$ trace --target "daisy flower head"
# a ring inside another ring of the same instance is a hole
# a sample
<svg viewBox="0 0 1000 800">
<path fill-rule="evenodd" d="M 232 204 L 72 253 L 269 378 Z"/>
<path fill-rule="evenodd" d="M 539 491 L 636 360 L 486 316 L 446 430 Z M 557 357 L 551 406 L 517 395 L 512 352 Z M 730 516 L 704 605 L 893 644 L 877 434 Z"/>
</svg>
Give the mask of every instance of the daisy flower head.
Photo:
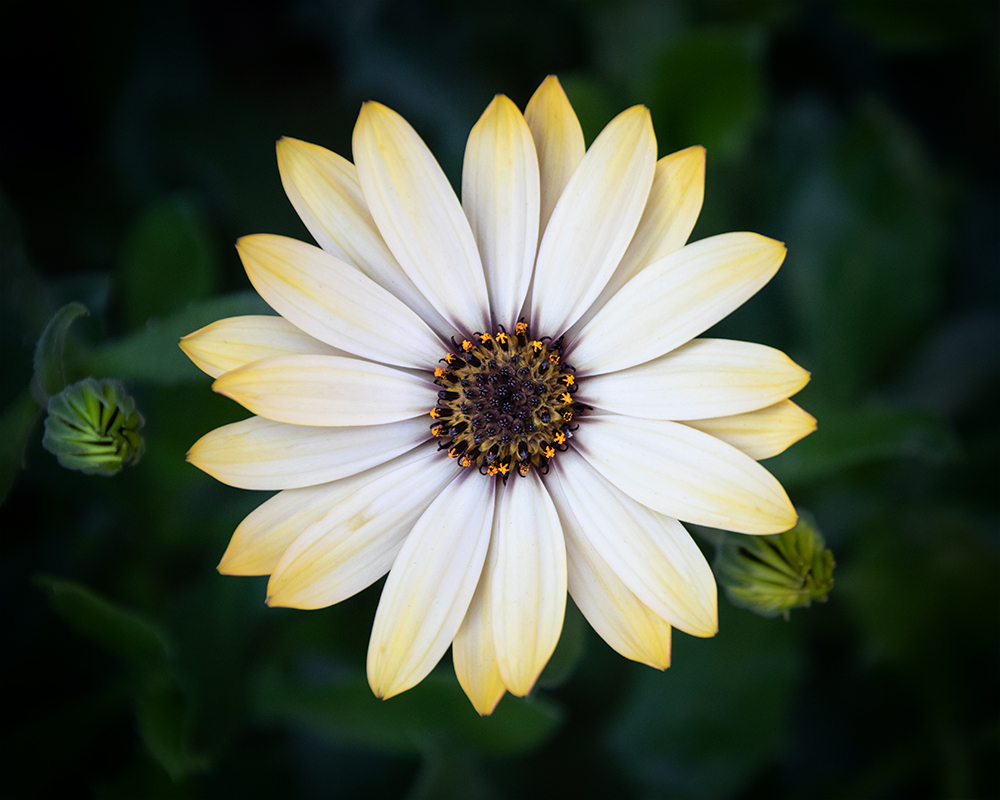
<svg viewBox="0 0 1000 800">
<path fill-rule="evenodd" d="M 451 646 L 457 678 L 480 714 L 489 714 L 505 692 L 527 695 L 551 655 L 562 630 L 567 590 L 596 631 L 623 656 L 661 669 L 669 666 L 671 628 L 707 637 L 717 632 L 716 587 L 710 568 L 682 521 L 758 535 L 786 531 L 797 516 L 780 484 L 759 463 L 813 430 L 814 419 L 788 400 L 810 377 L 782 353 L 763 345 L 696 337 L 747 300 L 773 276 L 786 254 L 782 243 L 751 233 L 729 233 L 686 245 L 702 203 L 705 153 L 695 146 L 658 160 L 649 111 L 640 105 L 618 114 L 586 150 L 579 122 L 556 77 L 548 77 L 522 112 L 505 95 L 495 97 L 471 131 L 465 153 L 460 201 L 428 148 L 401 115 L 373 101 L 363 106 L 353 134 L 353 163 L 321 147 L 288 138 L 277 143 L 278 163 L 285 192 L 319 246 L 263 233 L 242 238 L 236 246 L 253 286 L 279 315 L 223 319 L 182 339 L 181 347 L 215 382 L 212 386 L 256 415 L 206 434 L 189 450 L 189 461 L 228 485 L 279 492 L 240 523 L 218 569 L 226 575 L 269 575 L 268 604 L 311 609 L 337 604 L 388 574 L 375 617 L 366 663 L 374 694 L 386 698 L 419 684 Z"/>
</svg>

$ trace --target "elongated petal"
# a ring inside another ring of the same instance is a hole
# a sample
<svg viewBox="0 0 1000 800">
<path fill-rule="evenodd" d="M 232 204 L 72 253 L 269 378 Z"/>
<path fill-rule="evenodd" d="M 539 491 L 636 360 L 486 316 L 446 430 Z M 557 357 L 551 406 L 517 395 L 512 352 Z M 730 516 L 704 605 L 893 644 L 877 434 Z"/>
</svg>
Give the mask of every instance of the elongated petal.
<svg viewBox="0 0 1000 800">
<path fill-rule="evenodd" d="M 379 425 L 428 414 L 437 401 L 437 388 L 431 382 L 386 366 L 356 359 L 331 356 L 283 356 L 257 361 L 227 373 L 217 379 L 212 388 L 261 416 L 278 421 L 301 425 L 336 426 Z"/>
<path fill-rule="evenodd" d="M 431 443 L 377 469 L 377 473 L 340 502 L 299 536 L 283 555 L 268 584 L 268 605 L 308 609 L 322 608 L 339 602 L 359 592 L 387 573 L 414 524 L 442 489 L 455 478 L 459 469 L 452 460 L 442 456 Z"/>
<path fill-rule="evenodd" d="M 656 163 L 656 142 L 648 110 L 639 105 L 620 113 L 599 135 L 572 176 L 553 212 L 540 243 L 533 287 L 532 323 L 535 330 L 556 337 L 570 327 L 596 299 L 618 264 L 637 226 L 650 190 Z"/>
<path fill-rule="evenodd" d="M 550 480 L 547 487 L 558 510 L 566 541 L 568 576 L 568 589 L 576 604 L 598 634 L 614 649 L 625 657 L 662 670 L 670 665 L 671 643 L 671 625 L 638 599 L 596 550 L 584 533 L 576 512 L 566 497 L 558 480 Z"/>
<path fill-rule="evenodd" d="M 303 331 L 333 346 L 362 357 L 398 366 L 413 368 L 425 368 L 440 358 L 443 345 L 437 335 L 404 303 L 353 267 L 318 248 L 286 237 L 260 234 L 240 238 L 237 248 L 250 279 L 257 291 L 269 305 Z"/>
<path fill-rule="evenodd" d="M 354 165 L 341 156 L 317 145 L 285 137 L 277 143 L 278 166 L 286 193 L 303 222 L 323 249 L 340 259 L 355 266 L 375 282 L 401 300 L 441 335 L 451 335 L 450 327 L 408 278 L 385 243 L 366 205 Z"/>
<path fill-rule="evenodd" d="M 785 399 L 800 390 L 809 381 L 809 374 L 778 350 L 758 344 L 718 339 L 696 339 L 659 358 L 615 373 L 592 376 L 581 382 L 576 401 L 620 414 L 651 419 L 690 420 L 739 414 L 763 408 Z"/>
<path fill-rule="evenodd" d="M 794 526 L 797 515 L 782 487 L 775 478 L 756 462 L 730 445 L 681 423 L 609 415 L 586 417 L 585 424 L 574 439 L 574 445 L 592 466 L 613 484 L 638 502 L 665 515 L 690 522 L 748 534 L 770 534 L 782 532 Z"/>
<path fill-rule="evenodd" d="M 416 685 L 430 672 L 451 644 L 466 614 L 480 577 L 488 546 L 494 511 L 495 491 L 492 481 L 484 480 L 476 473 L 466 470 L 440 493 L 414 526 L 395 561 L 386 582 L 375 617 L 368 653 L 367 669 L 370 686 L 377 697 L 388 698 Z"/>
<path fill-rule="evenodd" d="M 367 480 L 370 469 L 363 473 L 320 485 L 281 491 L 259 506 L 244 519 L 237 528 L 217 569 L 221 574 L 246 576 L 267 575 L 272 573 L 286 550 L 308 527 L 328 513 L 330 509 L 347 497 Z M 376 471 L 385 465 L 371 468 Z"/>
<path fill-rule="evenodd" d="M 553 487 L 552 496 L 560 505 L 560 513 L 567 518 L 570 511 L 579 524 L 576 533 L 587 541 L 638 600 L 672 625 L 692 635 L 705 637 L 714 635 L 717 629 L 717 593 L 713 575 L 703 555 L 688 533 L 676 519 L 655 512 L 625 495 L 600 475 L 575 452 L 569 451 L 557 460 L 549 482 Z"/>
<path fill-rule="evenodd" d="M 480 579 L 466 614 L 452 644 L 453 660 L 457 679 L 480 716 L 489 716 L 506 692 L 506 687 L 500 675 L 494 643 L 491 600 L 492 586 L 491 576 L 495 568 L 497 553 L 496 537 L 492 536 Z"/>
<path fill-rule="evenodd" d="M 685 245 L 699 215 L 704 198 L 705 148 L 700 146 L 694 146 L 661 158 L 658 162 L 649 196 L 637 229 L 619 265 L 597 299 L 583 317 L 574 325 L 571 336 L 595 315 L 623 285 L 642 269 Z"/>
<path fill-rule="evenodd" d="M 539 235 L 543 234 L 556 204 L 573 174 L 583 158 L 586 150 L 584 137 L 577 117 L 560 83 L 554 75 L 550 75 L 543 82 L 528 102 L 524 116 L 532 134 L 538 158 L 540 174 L 540 220 Z"/>
<path fill-rule="evenodd" d="M 567 356 L 581 374 L 597 374 L 619 370 L 652 360 L 687 342 L 740 306 L 770 280 L 784 259 L 786 249 L 782 243 L 751 233 L 726 233 L 690 244 L 642 270 L 615 295 L 580 333 Z"/>
<path fill-rule="evenodd" d="M 185 353 L 200 369 L 213 377 L 217 377 L 228 371 L 263 358 L 290 354 L 344 355 L 348 354 L 305 333 L 280 316 L 250 315 L 219 320 L 180 339 L 180 347 Z"/>
<path fill-rule="evenodd" d="M 530 284 L 538 238 L 539 210 L 539 176 L 537 159 L 531 133 L 518 108 L 505 96 L 497 95 L 472 130 L 466 147 L 463 171 L 462 202 L 478 246 L 485 272 L 494 322 L 512 328 L 516 323 Z"/>
<path fill-rule="evenodd" d="M 789 399 L 765 408 L 743 414 L 691 421 L 685 424 L 711 435 L 737 448 L 755 460 L 761 460 L 777 455 L 816 429 L 816 419 Z"/>
<path fill-rule="evenodd" d="M 419 290 L 456 329 L 468 333 L 485 330 L 489 319 L 488 295 L 483 271 L 475 241 L 459 202 L 441 169 L 422 140 L 401 116 L 381 104 L 369 102 L 363 106 L 354 131 L 353 150 L 359 179 L 367 205 L 384 239 L 400 265 Z"/>
<path fill-rule="evenodd" d="M 524 696 L 530 691 L 555 648 L 563 626 L 567 591 L 566 550 L 557 512 L 539 477 L 533 470 L 526 478 L 510 480 L 499 492 L 493 531 L 497 554 L 492 580 L 492 599 L 493 631 L 497 662 L 502 680 L 513 695 Z"/>
<path fill-rule="evenodd" d="M 361 472 L 404 453 L 431 438 L 427 418 L 417 418 L 387 425 L 337 428 L 292 425 L 255 417 L 210 431 L 193 445 L 186 459 L 221 482 L 240 488 L 271 490 L 312 486 L 340 479 Z"/>
</svg>

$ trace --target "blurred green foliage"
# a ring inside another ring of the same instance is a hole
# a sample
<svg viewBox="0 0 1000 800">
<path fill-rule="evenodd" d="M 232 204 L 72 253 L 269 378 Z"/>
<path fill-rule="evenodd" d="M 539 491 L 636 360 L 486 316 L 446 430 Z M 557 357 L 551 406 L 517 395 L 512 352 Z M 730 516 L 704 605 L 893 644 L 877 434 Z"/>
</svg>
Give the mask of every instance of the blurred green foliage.
<svg viewBox="0 0 1000 800">
<path fill-rule="evenodd" d="M 14 0 L 0 5 L 0 54 L 5 70 L 0 158 L 0 332 L 5 343 L 0 396 L 0 560 L 5 722 L 0 790 L 4 797 L 187 798 L 318 797 L 973 798 L 1000 796 L 1000 517 L 998 513 L 1000 358 L 1000 74 L 996 2 L 825 0 L 548 0 L 476 5 L 453 0 L 119 3 L 50 6 Z M 531 699 L 504 699 L 492 719 L 476 717 L 445 663 L 421 686 L 384 704 L 364 684 L 364 661 L 379 585 L 335 607 L 308 613 L 264 608 L 262 580 L 223 578 L 213 570 L 233 529 L 262 497 L 222 486 L 184 462 L 184 452 L 205 431 L 243 417 L 177 349 L 176 338 L 220 317 L 267 311 L 249 287 L 231 244 L 244 233 L 270 232 L 310 238 L 281 191 L 272 147 L 281 134 L 313 141 L 346 155 L 360 102 L 378 98 L 411 120 L 458 186 L 465 136 L 496 91 L 523 105 L 547 73 L 560 75 L 590 142 L 612 115 L 634 102 L 651 107 L 661 154 L 697 143 L 708 147 L 707 199 L 693 238 L 749 229 L 786 241 L 790 256 L 773 282 L 712 333 L 779 346 L 814 374 L 798 401 L 819 419 L 818 432 L 767 464 L 816 520 L 839 564 L 828 603 L 769 620 L 720 602 L 720 635 L 709 641 L 675 635 L 673 666 L 662 674 L 614 656 L 570 607 L 563 642 Z M 122 379 L 147 420 L 145 458 L 110 481 L 62 470 L 41 447 L 40 409 L 30 393 L 36 343 L 58 308 L 80 302 L 92 313 L 75 321 L 48 387 L 89 376 Z"/>
</svg>

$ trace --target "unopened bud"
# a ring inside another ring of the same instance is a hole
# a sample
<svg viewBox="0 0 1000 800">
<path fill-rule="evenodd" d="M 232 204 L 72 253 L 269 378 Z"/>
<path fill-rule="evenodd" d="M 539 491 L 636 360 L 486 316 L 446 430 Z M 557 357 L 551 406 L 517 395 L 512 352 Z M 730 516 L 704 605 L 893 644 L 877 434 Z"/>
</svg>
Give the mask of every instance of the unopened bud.
<svg viewBox="0 0 1000 800">
<path fill-rule="evenodd" d="M 834 582 L 832 574 L 835 564 L 832 552 L 826 549 L 823 537 L 810 521 L 800 517 L 798 525 L 782 534 L 767 536 L 727 535 L 717 548 L 715 565 L 717 577 L 733 604 L 770 617 L 782 614 L 787 620 L 790 609 L 807 606 L 813 601 L 825 602 Z"/>
<path fill-rule="evenodd" d="M 43 446 L 57 457 L 61 466 L 91 474 L 114 475 L 125 466 L 138 461 L 145 448 L 140 432 L 144 422 L 136 408 L 133 398 L 127 394 L 119 382 L 110 380 L 97 380 L 88 377 L 63 389 L 48 399 Z"/>
</svg>

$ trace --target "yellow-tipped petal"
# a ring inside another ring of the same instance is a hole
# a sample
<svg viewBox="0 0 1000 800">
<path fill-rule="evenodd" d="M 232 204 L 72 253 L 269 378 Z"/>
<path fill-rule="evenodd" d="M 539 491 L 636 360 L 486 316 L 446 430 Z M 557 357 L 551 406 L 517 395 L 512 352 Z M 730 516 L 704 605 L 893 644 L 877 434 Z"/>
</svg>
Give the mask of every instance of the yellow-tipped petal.
<svg viewBox="0 0 1000 800">
<path fill-rule="evenodd" d="M 548 482 L 569 531 L 575 518 L 577 538 L 586 540 L 625 586 L 649 609 L 675 627 L 694 636 L 711 637 L 717 632 L 717 592 L 713 574 L 703 555 L 688 533 L 676 519 L 659 514 L 620 491 L 571 450 L 557 460 Z M 649 631 L 656 637 L 663 633 L 662 628 L 646 619 L 624 596 L 618 602 L 623 610 L 640 616 L 628 624 L 650 625 Z M 663 645 L 655 639 L 647 644 L 654 651 Z M 604 609 L 605 613 L 614 613 L 613 609 Z"/>
<path fill-rule="evenodd" d="M 415 523 L 437 495 L 455 476 L 455 464 L 439 456 L 432 442 L 402 457 L 366 473 L 367 480 L 358 483 L 353 491 L 307 529 L 290 545 L 273 571 L 268 586 L 267 605 L 311 609 L 330 606 L 352 596 L 386 574 Z"/>
<path fill-rule="evenodd" d="M 639 221 L 650 190 L 656 164 L 656 142 L 648 109 L 637 105 L 623 112 L 610 122 L 594 142 L 573 174 L 553 212 L 539 246 L 532 292 L 532 326 L 555 337 L 567 330 L 586 310 L 601 292 L 623 255 Z"/>
<path fill-rule="evenodd" d="M 237 244 L 237 249 L 251 282 L 268 304 L 306 333 L 357 356 L 397 366 L 420 369 L 440 357 L 442 343 L 438 336 L 404 303 L 353 267 L 317 247 L 282 236 L 259 234 L 242 237 Z"/>
<path fill-rule="evenodd" d="M 539 171 L 531 132 L 515 104 L 503 95 L 497 95 L 471 131 L 465 153 L 462 182 L 462 202 L 481 255 L 489 293 L 494 322 L 512 328 L 517 321 L 530 284 L 538 237 L 539 213 Z"/>
<path fill-rule="evenodd" d="M 397 113 L 378 103 L 368 102 L 363 106 L 354 131 L 353 150 L 360 184 L 368 207 L 384 239 L 400 265 L 417 288 L 457 330 L 467 333 L 486 330 L 489 320 L 489 302 L 485 278 L 475 240 L 464 213 L 446 177 L 427 147 L 410 125 Z"/>
<path fill-rule="evenodd" d="M 703 203 L 706 155 L 704 146 L 693 146 L 661 158 L 657 163 L 652 185 L 642 217 L 627 250 L 608 283 L 588 311 L 573 327 L 571 334 L 579 331 L 607 302 L 620 288 L 645 267 L 684 246 L 696 222 Z"/>
<path fill-rule="evenodd" d="M 561 85 L 555 75 L 550 75 L 542 83 L 527 104 L 524 115 L 533 137 L 537 154 L 540 174 L 540 219 L 539 236 L 543 234 L 553 211 L 572 175 L 583 159 L 586 149 L 581 126 Z"/>
<path fill-rule="evenodd" d="M 759 464 L 737 449 L 682 423 L 617 416 L 587 416 L 585 431 L 573 439 L 575 447 L 595 469 L 623 492 L 649 508 L 676 519 L 748 534 L 774 534 L 790 529 L 797 522 L 797 514 L 779 482 Z M 556 463 L 566 461 L 565 454 Z"/>
<path fill-rule="evenodd" d="M 770 406 L 798 392 L 808 382 L 810 375 L 779 350 L 754 343 L 716 339 L 695 339 L 659 358 L 621 371 L 588 377 L 582 384 L 576 401 L 619 414 L 650 419 L 690 420 L 741 414 Z"/>
<path fill-rule="evenodd" d="M 188 452 L 186 460 L 222 482 L 239 488 L 273 490 L 312 486 L 336 480 L 359 473 L 408 451 L 432 437 L 425 418 L 416 418 L 387 425 L 337 428 L 294 425 L 253 417 L 212 431 L 199 439 Z"/>
<path fill-rule="evenodd" d="M 497 558 L 495 537 L 491 537 L 490 545 L 480 579 L 467 612 L 452 644 L 453 661 L 458 681 L 480 716 L 489 716 L 506 692 L 506 687 L 500 675 L 494 644 L 491 599 L 491 578 Z"/>
<path fill-rule="evenodd" d="M 495 496 L 493 482 L 484 480 L 476 473 L 466 469 L 438 495 L 413 528 L 395 561 L 385 584 L 375 618 L 368 652 L 367 667 L 369 683 L 377 697 L 387 698 L 413 687 L 431 671 L 451 644 L 465 616 L 479 580 L 488 547 L 493 516 Z"/>
<path fill-rule="evenodd" d="M 747 413 L 709 419 L 687 421 L 687 425 L 709 434 L 735 447 L 756 460 L 766 459 L 779 454 L 798 441 L 816 430 L 816 419 L 790 400 L 785 400 L 771 406 Z"/>
<path fill-rule="evenodd" d="M 250 315 L 219 320 L 182 338 L 179 345 L 184 352 L 201 370 L 214 377 L 259 359 L 281 355 L 304 354 L 327 355 L 348 355 L 344 352 L 305 333 L 280 316 Z"/>
<path fill-rule="evenodd" d="M 278 141 L 276 149 L 279 169 L 283 185 L 290 200 L 309 231 L 324 250 L 361 270 L 364 274 L 402 301 L 441 335 L 451 335 L 450 327 L 410 281 L 385 243 L 366 205 L 354 165 L 341 156 L 317 145 L 286 137 Z"/>
<path fill-rule="evenodd" d="M 437 403 L 437 389 L 431 382 L 386 366 L 356 359 L 331 356 L 282 356 L 254 362 L 220 376 L 213 385 L 214 390 L 236 401 L 254 413 L 266 418 L 298 425 L 335 426 L 380 425 L 425 415 Z"/>
<path fill-rule="evenodd" d="M 566 550 L 557 512 L 537 473 L 531 470 L 526 478 L 512 480 L 499 488 L 493 535 L 496 545 L 496 560 L 492 575 L 492 613 L 494 644 L 501 678 L 511 693 L 520 696 L 528 694 L 554 651 L 563 626 L 567 591 Z"/>
<path fill-rule="evenodd" d="M 582 330 L 566 356 L 582 375 L 590 375 L 616 371 L 652 360 L 687 342 L 740 306 L 768 282 L 783 262 L 786 251 L 783 243 L 753 233 L 726 233 L 690 244 L 643 269 L 612 298 Z"/>
</svg>

